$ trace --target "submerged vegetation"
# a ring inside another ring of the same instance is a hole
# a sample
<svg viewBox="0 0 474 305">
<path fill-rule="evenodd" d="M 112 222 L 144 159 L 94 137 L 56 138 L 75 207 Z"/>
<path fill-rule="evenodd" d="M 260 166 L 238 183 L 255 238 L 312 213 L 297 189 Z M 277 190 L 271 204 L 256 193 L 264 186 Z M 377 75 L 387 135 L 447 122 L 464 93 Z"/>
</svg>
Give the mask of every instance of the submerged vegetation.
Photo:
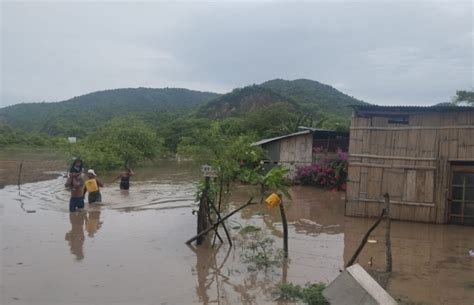
<svg viewBox="0 0 474 305">
<path fill-rule="evenodd" d="M 244 227 L 239 231 L 243 239 L 242 248 L 243 249 L 242 256 L 243 260 L 247 265 L 248 271 L 255 271 L 262 270 L 266 271 L 275 267 L 280 267 L 284 261 L 284 257 L 281 249 L 275 249 L 273 245 L 274 243 L 274 239 L 266 235 L 260 228 L 250 225 Z"/>
<path fill-rule="evenodd" d="M 291 283 L 281 283 L 278 287 L 278 292 L 280 299 L 294 301 L 300 300 L 310 305 L 329 305 L 329 303 L 322 294 L 322 292 L 327 286 L 323 283 L 308 283 L 304 286 L 296 285 L 290 282 Z"/>
</svg>

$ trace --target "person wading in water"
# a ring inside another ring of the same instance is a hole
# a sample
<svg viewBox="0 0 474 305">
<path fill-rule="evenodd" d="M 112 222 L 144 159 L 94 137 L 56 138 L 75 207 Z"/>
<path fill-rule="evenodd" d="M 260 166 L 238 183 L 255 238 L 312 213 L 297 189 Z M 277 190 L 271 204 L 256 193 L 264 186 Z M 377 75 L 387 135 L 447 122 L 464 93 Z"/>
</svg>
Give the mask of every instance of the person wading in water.
<svg viewBox="0 0 474 305">
<path fill-rule="evenodd" d="M 82 160 L 78 159 L 75 159 L 69 171 L 68 178 L 65 184 L 66 188 L 70 189 L 71 195 L 69 206 L 69 211 L 74 212 L 79 209 L 83 209 L 84 207 L 83 187 L 82 170 Z"/>
<path fill-rule="evenodd" d="M 130 185 L 130 177 L 135 175 L 135 173 L 127 166 L 126 166 L 124 171 L 123 171 L 112 181 L 115 181 L 120 178 L 120 189 L 123 190 L 128 190 Z"/>
<path fill-rule="evenodd" d="M 89 169 L 87 173 L 88 174 L 88 178 L 85 182 L 83 196 L 84 194 L 84 197 L 87 192 L 89 193 L 88 198 L 89 205 L 90 204 L 97 202 L 102 202 L 101 194 L 100 191 L 100 187 L 104 187 L 103 186 L 102 182 L 98 179 L 96 174 L 94 170 L 93 169 Z"/>
<path fill-rule="evenodd" d="M 80 178 L 78 175 L 71 175 L 68 179 L 65 185 L 65 187 L 70 189 L 71 195 L 69 205 L 69 211 L 71 212 L 75 212 L 76 210 L 83 209 L 84 207 L 83 186 L 81 183 Z"/>
</svg>

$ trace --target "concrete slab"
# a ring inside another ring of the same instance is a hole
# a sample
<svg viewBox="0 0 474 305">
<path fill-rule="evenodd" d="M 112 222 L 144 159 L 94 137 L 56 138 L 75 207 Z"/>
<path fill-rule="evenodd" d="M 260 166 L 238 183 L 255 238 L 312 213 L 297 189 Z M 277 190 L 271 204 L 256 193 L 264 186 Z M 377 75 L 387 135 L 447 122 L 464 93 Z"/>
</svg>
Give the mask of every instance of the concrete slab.
<svg viewBox="0 0 474 305">
<path fill-rule="evenodd" d="M 329 301 L 331 305 L 397 305 L 397 302 L 371 277 L 358 263 L 349 267 L 338 276 L 323 292 L 324 297 Z"/>
</svg>

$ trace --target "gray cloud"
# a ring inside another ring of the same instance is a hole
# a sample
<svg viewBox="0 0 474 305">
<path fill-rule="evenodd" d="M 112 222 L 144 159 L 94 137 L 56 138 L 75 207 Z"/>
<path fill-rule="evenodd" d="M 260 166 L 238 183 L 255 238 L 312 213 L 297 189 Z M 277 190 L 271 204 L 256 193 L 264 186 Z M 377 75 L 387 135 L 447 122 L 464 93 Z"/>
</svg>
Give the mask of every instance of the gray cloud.
<svg viewBox="0 0 474 305">
<path fill-rule="evenodd" d="M 94 2 L 72 3 L 51 2 L 47 3 L 2 3 L 2 85 L 1 106 L 20 102 L 60 100 L 92 91 L 120 87 L 179 87 L 224 92 L 236 87 L 262 82 L 274 78 L 309 78 L 332 85 L 344 92 L 370 102 L 384 104 L 431 104 L 448 100 L 458 90 L 473 87 L 472 2 L 399 2 L 353 1 L 319 2 L 278 2 L 174 3 L 164 2 L 124 3 Z"/>
</svg>

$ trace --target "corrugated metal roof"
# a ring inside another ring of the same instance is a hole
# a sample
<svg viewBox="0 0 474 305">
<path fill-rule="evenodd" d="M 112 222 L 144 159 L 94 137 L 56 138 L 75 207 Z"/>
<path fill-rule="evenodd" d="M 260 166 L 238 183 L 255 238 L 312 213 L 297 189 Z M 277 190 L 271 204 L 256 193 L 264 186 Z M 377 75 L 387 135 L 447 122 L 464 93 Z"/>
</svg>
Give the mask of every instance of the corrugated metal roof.
<svg viewBox="0 0 474 305">
<path fill-rule="evenodd" d="M 427 106 L 392 106 L 370 105 L 351 105 L 352 108 L 357 111 L 375 111 L 380 112 L 378 111 L 395 112 L 443 112 L 448 111 L 453 112 L 474 111 L 474 107 L 472 106 L 441 105 Z"/>
<path fill-rule="evenodd" d="M 315 128 L 311 127 L 299 126 L 298 129 L 303 130 L 309 130 L 317 134 L 327 134 L 340 135 L 344 135 L 349 134 L 349 132 L 339 131 L 330 130 L 326 129 Z"/>
<path fill-rule="evenodd" d="M 274 138 L 264 139 L 254 143 L 252 143 L 252 146 L 259 146 L 268 143 L 278 140 L 290 137 L 307 134 L 311 133 L 311 130 L 305 130 L 294 133 L 277 137 Z"/>
<path fill-rule="evenodd" d="M 322 129 L 310 127 L 300 126 L 299 125 L 298 129 L 303 130 L 309 130 L 315 132 L 319 131 L 324 132 L 335 132 L 332 130 Z"/>
</svg>

